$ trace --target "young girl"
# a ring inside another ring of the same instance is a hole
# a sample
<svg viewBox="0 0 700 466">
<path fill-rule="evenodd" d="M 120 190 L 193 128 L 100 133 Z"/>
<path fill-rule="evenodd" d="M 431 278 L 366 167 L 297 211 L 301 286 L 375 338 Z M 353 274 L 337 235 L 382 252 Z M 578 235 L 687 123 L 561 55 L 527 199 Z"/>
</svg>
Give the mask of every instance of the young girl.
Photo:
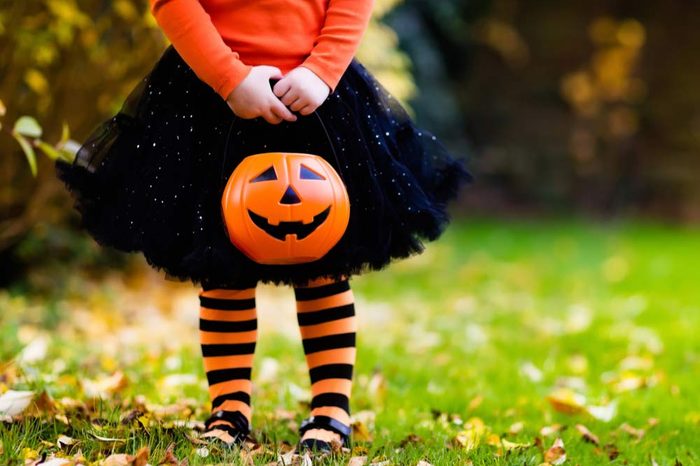
<svg viewBox="0 0 700 466">
<path fill-rule="evenodd" d="M 350 434 L 350 398 L 355 356 L 355 311 L 349 281 L 351 275 L 383 268 L 392 260 L 423 251 L 423 240 L 436 240 L 447 224 L 446 204 L 470 175 L 431 134 L 416 127 L 396 100 L 353 57 L 370 18 L 373 0 L 150 0 L 152 13 L 172 44 L 144 80 L 133 90 L 118 113 L 95 130 L 80 149 L 73 164 L 57 161 L 57 173 L 74 195 L 84 228 L 101 244 L 127 251 L 141 251 L 152 266 L 166 272 L 166 277 L 200 284 L 200 338 L 212 405 L 205 433 L 231 444 L 240 443 L 250 431 L 251 370 L 257 335 L 255 288 L 259 281 L 294 286 L 303 346 L 312 386 L 311 416 L 302 423 L 300 446 L 329 451 L 334 441 L 347 445 Z M 351 206 L 349 224 L 340 241 L 322 258 L 301 265 L 265 265 L 254 262 L 230 243 L 220 211 L 223 188 L 234 167 L 246 156 L 264 152 L 298 152 L 322 155 L 340 175 L 347 189 Z"/>
</svg>

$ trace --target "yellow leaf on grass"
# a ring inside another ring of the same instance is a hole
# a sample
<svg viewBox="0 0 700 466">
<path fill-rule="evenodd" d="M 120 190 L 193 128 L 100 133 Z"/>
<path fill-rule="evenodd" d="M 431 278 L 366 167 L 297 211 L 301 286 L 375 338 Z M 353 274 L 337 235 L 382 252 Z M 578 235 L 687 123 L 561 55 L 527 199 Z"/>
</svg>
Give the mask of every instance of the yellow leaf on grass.
<svg viewBox="0 0 700 466">
<path fill-rule="evenodd" d="M 619 378 L 613 382 L 613 389 L 616 393 L 620 393 L 637 390 L 644 387 L 648 385 L 647 378 L 643 376 L 628 372 L 623 372 L 625 373 L 620 374 Z"/>
<path fill-rule="evenodd" d="M 508 441 L 507 439 L 503 439 L 499 436 L 495 434 L 492 434 L 487 437 L 486 443 L 491 446 L 497 447 L 506 451 L 510 451 L 522 448 L 527 448 L 533 445 L 530 443 L 519 443 Z"/>
<path fill-rule="evenodd" d="M 555 390 L 546 397 L 555 410 L 568 414 L 576 414 L 585 411 L 586 397 L 568 388 L 560 388 Z"/>
<path fill-rule="evenodd" d="M 357 421 L 352 424 L 352 434 L 353 438 L 357 441 L 372 442 L 373 437 L 367 425 L 361 421 Z"/>
<path fill-rule="evenodd" d="M 470 419 L 464 424 L 464 429 L 457 434 L 453 440 L 453 443 L 469 451 L 477 447 L 480 443 L 486 431 L 486 427 L 484 423 L 480 418 L 475 417 Z"/>
<path fill-rule="evenodd" d="M 26 460 L 28 460 L 35 459 L 39 457 L 39 453 L 35 450 L 28 447 L 24 447 L 22 451 L 22 458 Z"/>
<path fill-rule="evenodd" d="M 501 445 L 501 440 L 499 435 L 495 434 L 489 434 L 487 437 L 486 442 L 485 442 L 487 445 L 500 447 Z"/>
<path fill-rule="evenodd" d="M 523 443 L 511 442 L 505 439 L 502 439 L 501 442 L 502 447 L 506 450 L 509 451 L 522 448 L 527 448 L 533 445 L 530 443 Z"/>
</svg>

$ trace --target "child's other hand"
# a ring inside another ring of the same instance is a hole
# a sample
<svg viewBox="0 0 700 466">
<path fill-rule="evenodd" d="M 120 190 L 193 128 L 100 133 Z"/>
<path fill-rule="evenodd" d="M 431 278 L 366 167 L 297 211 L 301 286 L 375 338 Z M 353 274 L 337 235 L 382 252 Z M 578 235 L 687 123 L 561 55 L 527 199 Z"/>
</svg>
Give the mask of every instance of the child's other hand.
<svg viewBox="0 0 700 466">
<path fill-rule="evenodd" d="M 253 67 L 246 78 L 231 92 L 225 101 L 236 115 L 244 119 L 250 119 L 258 117 L 264 118 L 268 123 L 277 124 L 284 120 L 292 122 L 297 119 L 272 91 L 269 80 L 282 78 L 282 72 L 276 67 L 262 65 Z"/>
<path fill-rule="evenodd" d="M 291 110 L 305 116 L 312 113 L 326 100 L 330 93 L 330 89 L 328 85 L 309 69 L 301 66 L 292 70 L 276 83 L 273 89 L 274 94 L 280 98 L 281 102 Z"/>
</svg>

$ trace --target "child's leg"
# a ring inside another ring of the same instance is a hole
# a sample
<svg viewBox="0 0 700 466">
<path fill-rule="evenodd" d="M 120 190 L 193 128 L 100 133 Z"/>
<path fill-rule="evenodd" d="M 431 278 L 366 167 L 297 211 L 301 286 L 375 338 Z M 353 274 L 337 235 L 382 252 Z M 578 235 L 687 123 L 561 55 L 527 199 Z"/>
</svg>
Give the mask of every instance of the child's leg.
<svg viewBox="0 0 700 466">
<path fill-rule="evenodd" d="M 327 416 L 333 418 L 350 427 L 350 413 L 349 404 L 356 353 L 356 332 L 357 328 L 354 305 L 354 299 L 348 280 L 333 281 L 328 279 L 319 279 L 312 282 L 306 287 L 295 287 L 297 314 L 305 354 L 310 376 L 312 393 L 311 416 Z M 338 434 L 322 429 L 312 429 L 305 432 L 302 441 L 311 438 L 329 442 L 339 438 Z"/>
<path fill-rule="evenodd" d="M 200 339 L 213 413 L 221 411 L 228 412 L 238 411 L 244 415 L 250 426 L 251 414 L 250 398 L 252 389 L 251 374 L 257 337 L 257 319 L 255 301 L 255 287 L 242 289 L 225 289 L 221 288 L 203 289 L 200 293 Z M 225 432 L 236 433 L 230 429 L 237 427 L 232 423 L 222 419 L 211 422 L 210 429 L 218 425 Z"/>
</svg>

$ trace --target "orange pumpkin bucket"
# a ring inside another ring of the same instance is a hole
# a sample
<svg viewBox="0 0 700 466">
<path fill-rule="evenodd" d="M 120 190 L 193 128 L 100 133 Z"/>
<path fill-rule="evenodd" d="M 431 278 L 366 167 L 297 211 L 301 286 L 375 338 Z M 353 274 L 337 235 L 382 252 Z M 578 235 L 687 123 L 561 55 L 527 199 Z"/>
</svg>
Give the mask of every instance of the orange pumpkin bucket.
<svg viewBox="0 0 700 466">
<path fill-rule="evenodd" d="M 310 262 L 320 259 L 341 239 L 348 225 L 350 213 L 350 204 L 346 188 L 337 172 L 322 157 L 312 154 L 272 152 L 250 155 L 240 162 L 227 181 L 222 198 L 222 214 L 229 238 L 234 245 L 253 261 L 263 264 L 283 265 Z"/>
</svg>

